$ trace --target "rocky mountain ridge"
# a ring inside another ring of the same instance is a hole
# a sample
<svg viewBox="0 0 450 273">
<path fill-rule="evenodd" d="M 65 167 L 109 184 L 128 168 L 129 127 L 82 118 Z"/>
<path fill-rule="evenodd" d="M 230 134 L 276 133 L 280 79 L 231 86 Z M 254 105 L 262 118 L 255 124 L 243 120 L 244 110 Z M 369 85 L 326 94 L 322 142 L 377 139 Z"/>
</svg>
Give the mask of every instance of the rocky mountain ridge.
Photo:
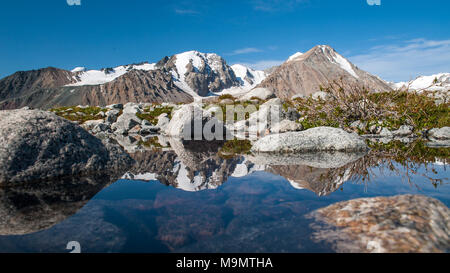
<svg viewBox="0 0 450 273">
<path fill-rule="evenodd" d="M 242 98 L 253 90 L 264 93 L 271 93 L 282 99 L 290 99 L 296 96 L 307 96 L 320 90 L 320 86 L 325 86 L 333 80 L 343 79 L 346 84 L 352 85 L 356 84 L 368 87 L 375 91 L 386 91 L 400 88 L 407 83 L 388 83 L 360 69 L 330 47 L 322 45 L 317 46 L 305 53 L 297 52 L 280 65 L 264 71 L 258 71 L 240 64 L 228 65 L 224 59 L 216 54 L 191 51 L 164 57 L 157 63 L 146 62 L 96 70 L 87 70 L 83 67 L 77 67 L 70 71 L 51 67 L 35 70 L 17 72 L 0 80 L 0 109 L 15 109 L 27 106 L 35 108 L 47 109 L 58 106 L 86 105 L 103 106 L 110 104 L 134 102 L 141 103 L 189 103 L 195 100 L 227 94 Z M 420 77 L 409 85 L 413 87 L 431 84 L 436 91 L 448 87 L 450 77 L 446 73 L 427 77 Z"/>
</svg>

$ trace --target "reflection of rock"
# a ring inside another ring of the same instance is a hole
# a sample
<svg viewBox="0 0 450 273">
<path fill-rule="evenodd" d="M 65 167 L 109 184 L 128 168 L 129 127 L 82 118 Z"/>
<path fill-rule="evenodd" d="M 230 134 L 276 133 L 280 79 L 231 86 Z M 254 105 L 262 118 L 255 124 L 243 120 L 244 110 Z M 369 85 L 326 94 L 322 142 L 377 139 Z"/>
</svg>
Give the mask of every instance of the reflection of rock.
<svg viewBox="0 0 450 273">
<path fill-rule="evenodd" d="M 157 180 L 166 185 L 175 185 L 176 183 L 177 173 L 173 171 L 177 157 L 176 153 L 172 151 L 155 150 L 151 151 L 139 151 L 130 155 L 136 162 L 132 169 L 123 177 L 130 180 L 140 180 L 144 181 Z"/>
<path fill-rule="evenodd" d="M 365 152 L 350 153 L 338 152 L 317 152 L 313 153 L 306 153 L 276 154 L 258 153 L 247 157 L 251 162 L 257 165 L 303 165 L 318 168 L 338 168 L 346 165 L 359 159 L 365 155 Z"/>
<path fill-rule="evenodd" d="M 39 183 L 22 183 L 9 187 L 0 187 L 0 235 L 17 235 L 33 233 L 42 230 L 47 229 L 61 222 L 74 214 L 80 209 L 95 195 L 106 186 L 114 181 L 119 177 L 102 174 L 94 177 L 84 178 L 69 178 L 52 181 L 39 181 Z"/>
<path fill-rule="evenodd" d="M 318 241 L 324 241 L 332 244 L 336 251 L 341 252 L 442 252 L 447 251 L 450 245 L 450 210 L 439 201 L 428 197 L 416 195 L 401 195 L 388 198 L 382 197 L 358 199 L 342 202 L 318 210 L 308 215 L 321 223 L 325 223 L 325 228 L 321 225 L 312 225 L 315 230 L 314 239 Z"/>
<path fill-rule="evenodd" d="M 266 167 L 266 171 L 282 176 L 288 180 L 295 189 L 306 189 L 315 193 L 319 196 L 325 196 L 335 191 L 345 182 L 349 179 L 349 172 L 346 170 L 336 173 L 332 171 L 335 169 L 321 169 L 302 165 L 276 166 L 275 165 Z"/>
<path fill-rule="evenodd" d="M 30 181 L 37 181 L 43 179 L 54 179 L 59 177 L 80 175 L 84 176 L 99 172 L 108 172 L 112 170 L 122 170 L 128 168 L 132 162 L 131 158 L 125 153 L 121 147 L 110 141 L 102 141 L 96 138 L 80 127 L 51 113 L 42 111 L 20 109 L 22 110 L 0 111 L 0 183 L 14 183 Z"/>
<path fill-rule="evenodd" d="M 173 151 L 152 151 L 138 152 L 132 155 L 137 164 L 123 177 L 127 179 L 144 180 L 150 180 L 157 179 L 164 184 L 169 185 L 188 191 L 197 191 L 207 189 L 214 189 L 223 184 L 234 171 L 238 162 L 243 161 L 239 158 L 229 159 L 224 159 L 218 156 L 218 151 L 224 142 L 183 141 L 176 139 L 167 138 Z"/>
</svg>

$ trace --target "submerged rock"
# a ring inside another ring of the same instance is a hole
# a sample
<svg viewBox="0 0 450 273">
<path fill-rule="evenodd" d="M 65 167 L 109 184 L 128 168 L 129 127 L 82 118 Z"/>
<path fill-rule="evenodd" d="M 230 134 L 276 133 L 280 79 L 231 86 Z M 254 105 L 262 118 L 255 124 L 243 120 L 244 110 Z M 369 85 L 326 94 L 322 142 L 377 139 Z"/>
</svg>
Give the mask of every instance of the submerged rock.
<svg viewBox="0 0 450 273">
<path fill-rule="evenodd" d="M 366 151 L 368 148 L 363 138 L 355 134 L 348 133 L 341 129 L 329 127 L 317 127 L 315 128 L 300 132 L 290 132 L 282 134 L 275 134 L 264 137 L 254 143 L 252 150 L 254 152 L 276 152 L 281 153 L 285 152 L 326 151 L 344 151 L 348 152 L 361 151 Z"/>
<path fill-rule="evenodd" d="M 387 252 L 391 253 L 418 252 L 446 252 L 450 245 L 450 210 L 442 203 L 435 199 L 419 195 L 401 195 L 392 197 L 362 198 L 338 203 L 313 212 L 308 217 L 314 219 L 318 222 L 312 225 L 314 230 L 313 239 L 317 241 L 324 241 L 331 244 L 337 252 Z"/>
<path fill-rule="evenodd" d="M 82 176 L 96 173 L 126 170 L 133 162 L 120 146 L 108 141 L 103 142 L 75 124 L 57 116 L 52 113 L 36 110 L 13 110 L 11 111 L 0 111 L 0 183 L 16 183 L 49 179 L 66 176 Z"/>
</svg>

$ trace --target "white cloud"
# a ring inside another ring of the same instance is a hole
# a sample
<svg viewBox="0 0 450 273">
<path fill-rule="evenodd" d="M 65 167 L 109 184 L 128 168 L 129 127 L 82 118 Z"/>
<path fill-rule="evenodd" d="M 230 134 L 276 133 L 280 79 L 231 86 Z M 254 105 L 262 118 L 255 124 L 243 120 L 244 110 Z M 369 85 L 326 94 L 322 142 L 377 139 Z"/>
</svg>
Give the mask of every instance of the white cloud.
<svg viewBox="0 0 450 273">
<path fill-rule="evenodd" d="M 379 76 L 384 79 L 390 81 L 407 81 L 415 78 L 421 75 L 430 75 L 442 72 L 450 72 L 450 40 L 429 40 L 421 38 L 402 42 L 394 45 L 381 45 L 373 47 L 366 53 L 353 56 L 349 58 L 353 63 L 362 69 Z"/>
<path fill-rule="evenodd" d="M 235 55 L 239 55 L 253 53 L 263 52 L 263 50 L 256 48 L 243 48 L 241 49 L 237 49 L 232 52 L 233 53 L 226 54 L 231 56 Z"/>
<path fill-rule="evenodd" d="M 270 68 L 274 66 L 277 66 L 283 63 L 286 60 L 261 60 L 256 62 L 250 63 L 238 63 L 247 66 L 256 70 L 264 70 L 268 68 Z"/>
</svg>

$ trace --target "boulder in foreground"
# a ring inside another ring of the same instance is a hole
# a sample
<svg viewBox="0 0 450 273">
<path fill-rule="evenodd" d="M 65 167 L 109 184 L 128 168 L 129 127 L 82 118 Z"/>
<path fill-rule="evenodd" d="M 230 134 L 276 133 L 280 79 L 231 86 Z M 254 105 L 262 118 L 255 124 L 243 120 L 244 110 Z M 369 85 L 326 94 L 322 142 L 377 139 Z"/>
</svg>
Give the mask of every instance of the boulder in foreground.
<svg viewBox="0 0 450 273">
<path fill-rule="evenodd" d="M 272 152 L 277 153 L 300 152 L 331 151 L 342 151 L 349 152 L 366 151 L 368 148 L 363 138 L 362 138 L 356 134 L 350 134 L 341 129 L 329 127 L 317 127 L 305 131 L 297 132 L 291 132 L 280 134 L 275 134 L 266 136 L 255 142 L 252 149 L 253 152 Z"/>
<path fill-rule="evenodd" d="M 0 111 L 0 183 L 13 183 L 45 180 L 68 176 L 82 176 L 105 172 L 118 172 L 125 171 L 134 162 L 119 145 L 107 141 L 103 142 L 90 134 L 86 130 L 71 122 L 59 117 L 52 113 L 36 110 L 21 110 Z"/>
<path fill-rule="evenodd" d="M 382 197 L 357 199 L 344 202 L 340 202 L 313 212 L 307 217 L 315 219 L 317 224 L 313 224 L 314 233 L 313 239 L 330 243 L 336 252 L 377 252 L 394 253 L 417 252 L 447 252 L 450 245 L 450 210 L 442 203 L 435 199 L 420 195 L 401 195 L 392 197 Z"/>
</svg>

